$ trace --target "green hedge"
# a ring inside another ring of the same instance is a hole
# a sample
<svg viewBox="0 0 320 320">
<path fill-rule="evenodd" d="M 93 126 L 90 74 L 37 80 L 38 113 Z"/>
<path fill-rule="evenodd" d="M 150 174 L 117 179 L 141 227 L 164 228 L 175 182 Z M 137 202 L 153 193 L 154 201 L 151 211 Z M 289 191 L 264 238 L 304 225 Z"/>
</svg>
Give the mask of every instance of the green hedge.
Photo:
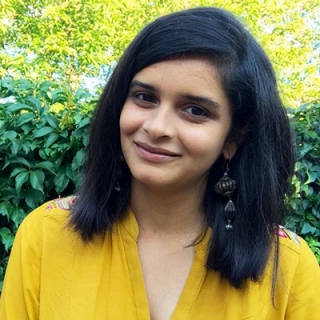
<svg viewBox="0 0 320 320">
<path fill-rule="evenodd" d="M 3 275 L 16 230 L 23 219 L 31 210 L 47 200 L 68 195 L 74 193 L 81 178 L 80 169 L 85 157 L 84 149 L 87 144 L 89 123 L 96 97 L 92 97 L 89 92 L 81 89 L 74 92 L 68 84 L 60 86 L 48 81 L 38 84 L 24 79 L 20 80 L 4 79 L 0 81 L 0 166 L 2 171 L 0 179 L 0 291 L 2 286 Z M 303 106 L 295 111 L 291 112 L 297 132 L 297 141 L 299 156 L 293 181 L 294 193 L 287 203 L 293 210 L 287 225 L 306 239 L 320 262 L 320 198 L 319 194 L 320 186 L 320 168 L 319 164 L 320 154 L 320 131 L 319 120 L 320 106 L 317 102 Z"/>
<path fill-rule="evenodd" d="M 295 174 L 292 181 L 294 193 L 288 200 L 291 209 L 291 213 L 286 225 L 291 229 L 306 239 L 309 245 L 315 254 L 320 263 L 320 122 L 320 101 L 316 101 L 311 103 L 303 105 L 296 110 L 289 112 L 292 116 L 296 134 L 297 150 L 298 160 L 296 164 Z"/>
<path fill-rule="evenodd" d="M 79 170 L 84 161 L 84 148 L 87 144 L 90 116 L 95 102 L 87 91 L 80 89 L 74 93 L 69 85 L 59 87 L 48 81 L 38 84 L 24 80 L 3 79 L 0 83 L 0 166 L 1 170 L 0 185 L 0 291 L 4 272 L 7 262 L 8 256 L 17 228 L 25 216 L 36 207 L 47 200 L 68 195 L 74 193 L 80 179 Z"/>
</svg>

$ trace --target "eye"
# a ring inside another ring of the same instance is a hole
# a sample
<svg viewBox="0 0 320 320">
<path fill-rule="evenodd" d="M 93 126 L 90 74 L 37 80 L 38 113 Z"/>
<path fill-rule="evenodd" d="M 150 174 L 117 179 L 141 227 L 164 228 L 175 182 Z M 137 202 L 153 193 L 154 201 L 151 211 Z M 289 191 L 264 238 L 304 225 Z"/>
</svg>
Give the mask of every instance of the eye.
<svg viewBox="0 0 320 320">
<path fill-rule="evenodd" d="M 134 95 L 135 98 L 142 101 L 147 102 L 155 103 L 156 102 L 154 97 L 151 95 L 147 93 L 143 93 L 139 92 Z"/>
<path fill-rule="evenodd" d="M 208 117 L 209 115 L 209 114 L 206 110 L 201 107 L 195 106 L 191 106 L 185 109 L 185 111 L 191 115 L 197 117 Z"/>
</svg>

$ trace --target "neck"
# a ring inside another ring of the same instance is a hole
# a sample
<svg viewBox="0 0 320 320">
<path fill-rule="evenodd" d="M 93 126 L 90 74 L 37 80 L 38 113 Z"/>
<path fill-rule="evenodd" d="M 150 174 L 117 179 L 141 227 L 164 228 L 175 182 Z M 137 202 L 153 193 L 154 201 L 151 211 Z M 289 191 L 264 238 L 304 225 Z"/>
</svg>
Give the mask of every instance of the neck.
<svg viewBox="0 0 320 320">
<path fill-rule="evenodd" d="M 155 234 L 163 235 L 171 237 L 175 237 L 189 242 L 195 240 L 203 231 L 206 226 L 204 222 L 202 208 L 203 188 L 191 188 L 177 191 L 169 190 L 155 190 L 140 184 L 140 182 L 132 181 L 130 205 L 136 217 L 139 227 L 140 233 Z"/>
</svg>

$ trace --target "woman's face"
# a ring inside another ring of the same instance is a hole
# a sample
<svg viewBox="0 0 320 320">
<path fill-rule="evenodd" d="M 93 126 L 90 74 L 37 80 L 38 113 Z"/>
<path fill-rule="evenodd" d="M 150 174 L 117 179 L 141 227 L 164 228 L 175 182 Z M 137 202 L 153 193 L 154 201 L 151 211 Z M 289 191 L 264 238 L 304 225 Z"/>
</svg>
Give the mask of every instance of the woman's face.
<svg viewBox="0 0 320 320">
<path fill-rule="evenodd" d="M 231 158 L 236 151 L 235 143 L 226 141 L 232 123 L 231 109 L 214 66 L 208 60 L 201 58 L 180 58 L 168 60 L 151 65 L 143 69 L 134 76 L 120 118 L 121 145 L 123 154 L 134 180 L 149 187 L 192 188 L 202 187 L 205 182 L 210 169 L 213 164 L 222 153 L 227 160 Z"/>
</svg>

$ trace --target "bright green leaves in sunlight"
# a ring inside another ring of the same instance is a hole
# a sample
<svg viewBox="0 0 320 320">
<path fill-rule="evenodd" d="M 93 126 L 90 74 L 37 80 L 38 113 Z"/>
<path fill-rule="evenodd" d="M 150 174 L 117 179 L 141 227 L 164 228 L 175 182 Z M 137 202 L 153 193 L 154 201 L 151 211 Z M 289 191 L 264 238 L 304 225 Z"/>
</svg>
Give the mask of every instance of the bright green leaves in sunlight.
<svg viewBox="0 0 320 320">
<path fill-rule="evenodd" d="M 202 5 L 215 5 L 229 10 L 236 14 L 248 27 L 267 51 L 277 71 L 281 93 L 287 106 L 296 107 L 307 102 L 314 101 L 317 97 L 317 90 L 320 86 L 320 76 L 319 72 L 320 58 L 319 52 L 320 46 L 320 7 L 318 1 L 290 0 L 246 0 L 242 1 L 226 0 L 177 0 L 173 1 L 115 0 L 61 0 L 57 1 L 43 0 L 38 1 L 2 0 L 0 6 L 0 40 L 2 47 L 0 54 L 0 76 L 13 76 L 14 78 L 49 79 L 67 80 L 74 88 L 88 83 L 92 86 L 105 80 L 127 45 L 145 24 L 161 15 L 182 9 Z"/>
</svg>

